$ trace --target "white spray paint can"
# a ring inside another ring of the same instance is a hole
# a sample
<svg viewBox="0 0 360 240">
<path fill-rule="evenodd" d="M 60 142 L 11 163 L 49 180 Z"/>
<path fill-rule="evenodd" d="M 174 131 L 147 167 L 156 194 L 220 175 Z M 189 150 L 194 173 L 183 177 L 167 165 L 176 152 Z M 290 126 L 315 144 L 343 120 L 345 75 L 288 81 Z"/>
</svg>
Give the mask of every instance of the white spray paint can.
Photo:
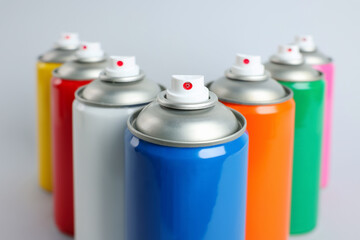
<svg viewBox="0 0 360 240">
<path fill-rule="evenodd" d="M 74 153 L 74 177 L 75 211 L 75 239 L 80 240 L 97 240 L 101 239 L 112 240 L 125 240 L 125 233 L 124 178 L 124 133 L 129 115 L 153 100 L 162 89 L 160 85 L 148 80 L 135 62 L 135 57 L 110 57 L 109 66 L 100 74 L 100 78 L 76 91 L 76 99 L 73 104 L 73 131 Z"/>
</svg>

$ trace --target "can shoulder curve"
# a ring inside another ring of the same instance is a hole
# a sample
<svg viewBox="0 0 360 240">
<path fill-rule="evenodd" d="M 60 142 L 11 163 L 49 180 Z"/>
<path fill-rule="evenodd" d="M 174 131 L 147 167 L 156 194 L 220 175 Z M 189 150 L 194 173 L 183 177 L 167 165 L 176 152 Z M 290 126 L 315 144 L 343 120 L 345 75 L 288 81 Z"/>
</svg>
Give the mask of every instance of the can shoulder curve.
<svg viewBox="0 0 360 240">
<path fill-rule="evenodd" d="M 93 82 L 78 89 L 75 94 L 76 99 L 81 102 L 86 104 L 99 106 L 106 107 L 125 107 L 148 104 L 155 99 L 158 93 L 164 89 L 164 87 L 146 78 L 145 75 L 141 75 L 140 78 L 135 81 L 128 82 L 106 81 L 99 79 L 94 80 Z"/>
<path fill-rule="evenodd" d="M 106 59 L 108 58 L 102 58 L 92 62 L 85 62 L 77 60 L 68 61 L 58 68 L 54 70 L 53 75 L 54 76 L 62 79 L 77 80 L 90 80 L 98 78 L 100 74 L 107 65 L 108 60 Z"/>
<path fill-rule="evenodd" d="M 75 60 L 75 53 L 77 50 L 77 48 L 73 49 L 66 49 L 58 48 L 54 48 L 50 50 L 39 56 L 38 59 L 40 62 L 51 63 L 63 63 L 68 61 Z"/>
<path fill-rule="evenodd" d="M 309 65 L 308 64 L 292 65 L 279 64 L 271 62 L 269 62 L 265 64 L 266 69 L 270 72 L 273 78 L 278 81 L 293 82 L 303 82 L 318 81 L 323 79 L 323 75 L 321 72 L 314 69 Z"/>
<path fill-rule="evenodd" d="M 292 98 L 293 95 L 291 90 L 280 84 L 275 80 L 271 78 L 269 74 L 266 74 L 266 78 L 259 80 L 253 81 L 240 78 L 236 79 L 230 78 L 227 76 L 222 77 L 212 82 L 207 85 L 210 90 L 216 94 L 221 101 L 239 104 L 250 105 L 267 105 L 279 103 L 284 102 Z"/>
<path fill-rule="evenodd" d="M 321 65 L 328 64 L 332 62 L 332 59 L 321 52 L 317 50 L 316 51 L 310 52 L 300 52 L 303 54 L 305 61 L 306 64 L 313 65 Z"/>
<path fill-rule="evenodd" d="M 243 115 L 238 112 L 227 107 L 221 103 L 217 102 L 208 108 L 202 108 L 197 110 L 189 109 L 185 110 L 169 108 L 163 106 L 156 100 L 140 110 L 134 113 L 129 119 L 127 124 L 130 131 L 133 135 L 139 138 L 150 142 L 156 144 L 175 147 L 192 147 L 211 146 L 216 145 L 234 140 L 241 136 L 246 131 L 246 121 Z M 211 94 L 216 98 L 215 94 Z M 164 92 L 159 94 L 166 94 Z"/>
</svg>

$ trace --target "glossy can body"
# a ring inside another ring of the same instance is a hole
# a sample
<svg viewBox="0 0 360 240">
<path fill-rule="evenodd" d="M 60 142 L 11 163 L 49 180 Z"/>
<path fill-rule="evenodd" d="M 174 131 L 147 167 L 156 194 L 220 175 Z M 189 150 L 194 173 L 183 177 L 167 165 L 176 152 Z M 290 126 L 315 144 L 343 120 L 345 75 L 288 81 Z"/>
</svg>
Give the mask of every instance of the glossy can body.
<svg viewBox="0 0 360 240">
<path fill-rule="evenodd" d="M 281 103 L 266 105 L 246 105 L 224 102 L 225 105 L 242 113 L 247 120 L 247 129 L 250 137 L 249 156 L 248 179 L 247 205 L 246 220 L 246 240 L 258 240 L 262 239 L 271 240 L 284 240 L 288 239 L 289 231 L 292 170 L 295 106 L 294 100 L 291 99 Z"/>
<path fill-rule="evenodd" d="M 164 146 L 148 142 L 135 137 L 127 130 L 125 134 L 126 189 L 127 211 L 127 238 L 134 240 L 163 240 L 178 239 L 187 240 L 194 239 L 213 240 L 217 239 L 238 240 L 244 240 L 247 171 L 248 135 L 245 133 L 235 140 L 214 146 L 189 148 Z"/>
<path fill-rule="evenodd" d="M 115 240 L 121 240 L 125 239 L 124 219 L 125 211 L 125 204 L 124 193 L 125 189 L 124 162 L 124 134 L 128 117 L 131 113 L 140 108 L 139 106 L 129 107 L 107 107 L 88 105 L 75 100 L 73 106 L 74 160 L 75 215 L 76 240 L 96 240 L 100 239 Z"/>
<path fill-rule="evenodd" d="M 129 115 L 154 99 L 160 91 L 162 87 L 146 78 L 144 73 L 139 70 L 139 74 L 125 77 L 113 77 L 107 76 L 110 68 L 106 68 L 97 79 L 87 85 L 80 88 L 76 91 L 73 106 L 74 188 L 75 212 L 75 240 L 96 240 L 100 239 L 115 240 L 125 240 L 125 204 L 124 133 Z M 117 61 L 127 60 L 127 57 L 110 57 L 109 65 L 122 69 L 123 65 L 118 66 Z"/>
<path fill-rule="evenodd" d="M 313 65 L 314 68 L 324 73 L 324 79 L 326 83 L 325 92 L 325 99 L 324 118 L 323 143 L 322 156 L 321 179 L 321 187 L 326 187 L 328 183 L 329 179 L 330 166 L 331 150 L 331 140 L 332 118 L 333 98 L 334 76 L 334 66 L 332 62 L 328 63 L 319 65 Z"/>
<path fill-rule="evenodd" d="M 80 87 L 90 82 L 92 80 L 71 80 L 55 77 L 52 79 L 51 94 L 51 109 L 52 113 L 51 117 L 52 125 L 52 148 L 54 168 L 53 174 L 54 178 L 54 199 L 55 221 L 59 229 L 63 232 L 70 235 L 74 235 L 74 214 L 73 191 L 73 157 L 72 134 L 72 104 L 75 98 L 75 91 Z"/>
<path fill-rule="evenodd" d="M 51 148 L 51 127 L 50 98 L 50 90 L 52 74 L 53 70 L 59 67 L 63 63 L 56 63 L 37 61 L 37 104 L 38 124 L 37 128 L 38 134 L 37 133 L 38 141 L 38 171 L 39 183 L 42 188 L 48 191 L 52 191 L 52 171 Z"/>
<path fill-rule="evenodd" d="M 294 149 L 293 170 L 292 191 L 291 210 L 290 233 L 295 234 L 308 232 L 315 228 L 317 220 L 319 187 L 320 181 L 321 149 L 322 142 L 323 122 L 324 100 L 325 81 L 321 80 L 316 81 L 305 82 L 292 82 L 278 81 L 282 84 L 290 88 L 294 92 L 295 108 L 295 128 Z"/>
</svg>

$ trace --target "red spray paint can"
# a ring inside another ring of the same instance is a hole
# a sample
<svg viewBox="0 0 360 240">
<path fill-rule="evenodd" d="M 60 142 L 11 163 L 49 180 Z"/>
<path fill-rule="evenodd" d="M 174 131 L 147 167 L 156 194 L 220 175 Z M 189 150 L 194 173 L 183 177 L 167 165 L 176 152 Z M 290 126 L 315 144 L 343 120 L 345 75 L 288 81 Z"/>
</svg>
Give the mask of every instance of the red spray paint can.
<svg viewBox="0 0 360 240">
<path fill-rule="evenodd" d="M 72 104 L 75 97 L 75 91 L 80 87 L 89 83 L 99 76 L 100 72 L 106 67 L 106 57 L 99 43 L 83 43 L 76 54 L 77 59 L 66 63 L 60 67 L 54 70 L 51 86 L 51 108 L 52 138 L 53 173 L 54 191 L 54 202 L 55 222 L 60 231 L 69 235 L 74 235 L 74 210 L 73 187 L 73 159 L 72 136 Z"/>
</svg>

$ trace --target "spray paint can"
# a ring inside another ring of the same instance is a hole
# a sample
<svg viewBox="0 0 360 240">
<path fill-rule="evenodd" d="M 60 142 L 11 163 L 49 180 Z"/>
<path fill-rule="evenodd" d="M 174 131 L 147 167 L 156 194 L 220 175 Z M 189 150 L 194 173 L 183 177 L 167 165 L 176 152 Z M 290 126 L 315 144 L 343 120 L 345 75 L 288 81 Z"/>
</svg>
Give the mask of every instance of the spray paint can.
<svg viewBox="0 0 360 240">
<path fill-rule="evenodd" d="M 75 213 L 75 239 L 80 240 L 96 240 L 100 239 L 115 240 L 125 240 L 125 232 L 125 199 L 124 192 L 125 188 L 124 151 L 124 134 L 129 115 L 155 99 L 161 88 L 158 84 L 148 80 L 135 62 L 135 57 L 111 57 L 108 66 L 98 79 L 76 91 L 76 99 L 73 104 L 74 179 Z"/>
<path fill-rule="evenodd" d="M 220 239 L 244 239 L 246 196 L 248 136 L 245 132 L 246 124 L 245 118 L 239 113 L 226 107 L 218 101 L 216 95 L 204 87 L 204 76 L 174 75 L 172 79 L 172 86 L 169 90 L 161 92 L 156 100 L 131 116 L 128 122 L 128 130 L 125 134 L 126 195 L 127 211 L 126 223 L 127 239 L 138 240 L 142 239 L 155 240 L 178 239 L 186 240 L 195 239 L 211 240 Z"/>
<path fill-rule="evenodd" d="M 295 130 L 294 149 L 293 172 L 291 210 L 290 233 L 295 234 L 308 232 L 315 228 L 317 220 L 321 157 L 323 121 L 325 84 L 322 73 L 313 69 L 310 65 L 306 65 L 297 45 L 282 45 L 279 48 L 279 52 L 270 58 L 270 62 L 266 64 L 266 68 L 271 72 L 273 78 L 277 80 L 285 86 L 290 88 L 294 92 L 295 108 Z"/>
<path fill-rule="evenodd" d="M 55 221 L 59 229 L 66 234 L 73 235 L 74 231 L 73 186 L 73 160 L 72 137 L 72 104 L 75 98 L 75 91 L 80 87 L 91 82 L 93 80 L 98 77 L 100 73 L 106 66 L 107 61 L 99 43 L 83 43 L 80 48 L 76 53 L 77 59 L 66 63 L 57 69 L 54 70 L 51 89 L 51 98 L 52 144 L 52 149 L 54 168 L 53 172 L 54 178 L 54 199 Z"/>
<path fill-rule="evenodd" d="M 61 66 L 64 62 L 69 61 L 74 59 L 74 53 L 78 48 L 80 43 L 77 33 L 62 33 L 54 48 L 40 56 L 37 63 L 37 104 L 38 124 L 37 128 L 38 154 L 38 173 L 39 185 L 44 189 L 48 191 L 52 191 L 52 169 L 51 146 L 51 124 L 50 115 L 51 117 L 50 108 L 50 91 L 51 79 L 53 70 Z"/>
<path fill-rule="evenodd" d="M 325 97 L 324 120 L 323 140 L 322 151 L 321 181 L 321 187 L 326 187 L 328 183 L 329 178 L 331 151 L 331 138 L 332 118 L 333 98 L 334 76 L 334 65 L 332 59 L 324 54 L 318 50 L 313 39 L 312 35 L 305 35 L 296 37 L 296 42 L 299 47 L 301 52 L 304 57 L 305 63 L 311 65 L 315 69 L 321 71 L 324 75 L 324 79 L 326 83 Z"/>
<path fill-rule="evenodd" d="M 270 73 L 266 72 L 260 56 L 253 56 L 238 54 L 234 65 L 225 72 L 225 76 L 211 83 L 209 89 L 216 94 L 225 105 L 242 113 L 247 121 L 247 128 L 250 138 L 246 219 L 246 240 L 253 240 L 265 239 L 270 240 L 287 240 L 289 235 L 291 190 L 295 108 L 295 104 L 292 98 L 293 94 L 289 88 L 283 86 L 270 77 Z"/>
</svg>

